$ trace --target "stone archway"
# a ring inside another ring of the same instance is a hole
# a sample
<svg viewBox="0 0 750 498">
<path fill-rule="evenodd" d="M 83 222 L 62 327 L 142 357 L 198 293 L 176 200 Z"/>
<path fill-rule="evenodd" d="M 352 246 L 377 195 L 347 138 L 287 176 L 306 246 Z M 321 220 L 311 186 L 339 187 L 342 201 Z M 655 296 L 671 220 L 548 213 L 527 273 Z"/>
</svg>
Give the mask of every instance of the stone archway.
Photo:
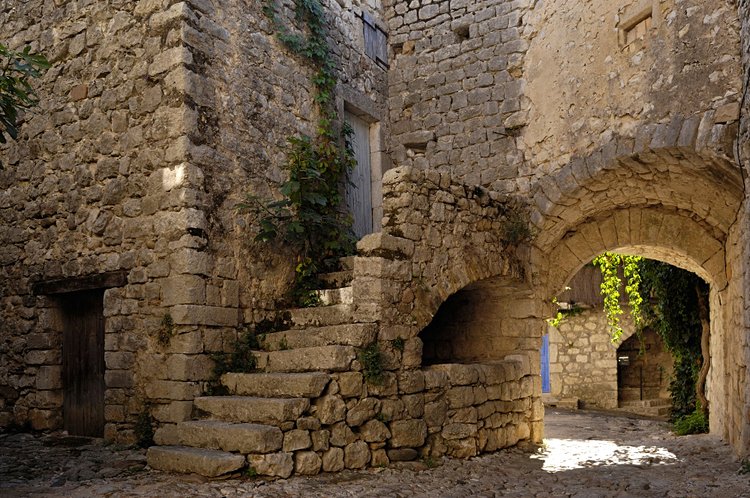
<svg viewBox="0 0 750 498">
<path fill-rule="evenodd" d="M 726 438 L 740 454 L 748 451 L 741 443 L 744 434 L 750 430 L 743 416 L 748 402 L 745 384 L 746 354 L 741 309 L 743 305 L 742 286 L 738 270 L 743 265 L 740 244 L 740 229 L 737 218 L 744 195 L 742 178 L 738 166 L 722 153 L 721 140 L 699 143 L 693 138 L 681 138 L 688 122 L 671 126 L 675 131 L 671 140 L 661 140 L 658 127 L 645 127 L 646 130 L 657 130 L 651 138 L 638 140 L 617 137 L 586 158 L 576 158 L 552 175 L 540 179 L 535 190 L 535 207 L 531 218 L 539 231 L 532 250 L 533 281 L 538 298 L 546 302 L 590 259 L 603 251 L 615 251 L 657 259 L 694 272 L 709 283 L 712 331 L 711 343 L 712 367 L 708 380 L 712 410 L 711 431 Z"/>
</svg>

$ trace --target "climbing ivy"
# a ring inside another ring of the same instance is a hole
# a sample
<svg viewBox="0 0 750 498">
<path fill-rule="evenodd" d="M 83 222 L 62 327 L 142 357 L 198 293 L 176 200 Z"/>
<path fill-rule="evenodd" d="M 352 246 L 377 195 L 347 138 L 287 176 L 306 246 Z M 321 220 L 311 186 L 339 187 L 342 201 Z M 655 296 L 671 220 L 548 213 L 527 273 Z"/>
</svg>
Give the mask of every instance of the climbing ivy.
<svg viewBox="0 0 750 498">
<path fill-rule="evenodd" d="M 633 256 L 605 253 L 592 260 L 602 273 L 601 291 L 604 298 L 604 306 L 614 343 L 622 336 L 620 317 L 623 313 L 620 304 L 620 290 L 623 284 L 620 275 L 620 268 L 626 281 L 625 290 L 630 304 L 633 321 L 637 334 L 645 327 L 652 327 L 663 340 L 674 361 L 674 368 L 669 388 L 672 402 L 671 416 L 677 433 L 706 432 L 708 425 L 708 410 L 697 399 L 697 395 L 705 400 L 705 375 L 700 377 L 701 367 L 705 360 L 701 342 L 707 342 L 707 284 L 694 274 L 668 264 Z"/>
<path fill-rule="evenodd" d="M 642 326 L 642 307 L 643 301 L 640 291 L 641 279 L 638 266 L 644 258 L 607 252 L 595 257 L 592 263 L 599 268 L 602 274 L 602 281 L 600 288 L 604 301 L 604 308 L 611 334 L 611 342 L 617 342 L 622 336 L 623 330 L 620 324 L 620 318 L 623 313 L 620 303 L 620 290 L 623 284 L 619 274 L 622 266 L 625 280 L 625 291 L 627 295 L 631 314 L 636 330 L 640 330 Z"/>
<path fill-rule="evenodd" d="M 351 217 L 341 209 L 343 199 L 341 187 L 346 174 L 356 165 L 351 144 L 352 130 L 346 123 L 341 123 L 335 106 L 336 68 L 328 42 L 325 12 L 319 0 L 294 0 L 295 10 L 294 25 L 291 29 L 284 25 L 275 1 L 271 0 L 265 4 L 264 12 L 271 21 L 277 37 L 289 51 L 300 57 L 314 69 L 311 79 L 315 92 L 314 99 L 318 113 L 316 137 L 300 136 L 290 137 L 286 165 L 289 177 L 281 186 L 282 200 L 266 201 L 250 194 L 240 207 L 256 215 L 258 232 L 255 241 L 268 242 L 280 240 L 297 250 L 294 285 L 290 296 L 295 303 L 301 305 L 316 305 L 317 301 L 314 289 L 319 288 L 317 274 L 336 269 L 340 257 L 353 253 L 355 240 L 351 228 Z"/>
<path fill-rule="evenodd" d="M 702 389 L 702 386 L 697 386 L 698 376 L 703 360 L 701 345 L 702 327 L 699 310 L 701 306 L 701 294 L 706 295 L 708 291 L 708 285 L 693 273 L 667 264 L 651 260 L 644 260 L 639 266 L 639 271 L 643 280 L 643 294 L 649 297 L 649 305 L 645 308 L 644 321 L 654 328 L 663 340 L 674 360 L 674 371 L 669 388 L 672 400 L 672 419 L 677 421 L 692 414 L 697 411 L 696 388 Z"/>
</svg>

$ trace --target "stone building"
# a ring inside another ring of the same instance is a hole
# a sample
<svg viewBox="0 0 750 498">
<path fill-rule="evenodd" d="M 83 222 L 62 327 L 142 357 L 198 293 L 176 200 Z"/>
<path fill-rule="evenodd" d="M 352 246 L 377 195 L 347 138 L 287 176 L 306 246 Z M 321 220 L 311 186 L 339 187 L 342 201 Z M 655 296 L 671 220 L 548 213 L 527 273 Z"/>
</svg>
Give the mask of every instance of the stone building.
<svg viewBox="0 0 750 498">
<path fill-rule="evenodd" d="M 643 255 L 692 270 L 710 283 L 712 368 L 708 379 L 712 429 L 742 455 L 750 453 L 750 351 L 748 199 L 745 188 L 749 149 L 747 82 L 750 63 L 750 4 L 745 0 L 636 0 L 322 1 L 338 70 L 337 107 L 367 139 L 371 193 L 362 212 L 371 212 L 373 233 L 360 239 L 357 255 L 323 295 L 327 306 L 288 311 L 286 329 L 268 335 L 266 350 L 257 352 L 259 373 L 224 377 L 230 397 L 205 396 L 215 353 L 230 349 L 242 328 L 276 317 L 276 304 L 292 277 L 294 258 L 283 248 L 254 244 L 247 217 L 234 208 L 248 194 L 276 196 L 288 136 L 315 131 L 309 66 L 280 44 L 260 2 L 201 0 L 33 0 L 0 6 L 0 40 L 15 48 L 28 44 L 54 61 L 40 84 L 41 107 L 25 117 L 21 139 L 2 148 L 0 211 L 0 423 L 93 432 L 109 440 L 129 442 L 140 414 L 152 416 L 160 428 L 150 459 L 155 466 L 216 474 L 251 465 L 260 473 L 283 475 L 363 467 L 422 456 L 468 456 L 543 437 L 539 351 L 551 300 L 583 265 L 606 249 Z M 385 372 L 377 385 L 364 381 L 360 351 L 377 343 Z M 449 358 L 424 362 L 422 353 L 449 338 Z M 293 3 L 277 2 L 280 19 L 291 26 Z"/>
</svg>

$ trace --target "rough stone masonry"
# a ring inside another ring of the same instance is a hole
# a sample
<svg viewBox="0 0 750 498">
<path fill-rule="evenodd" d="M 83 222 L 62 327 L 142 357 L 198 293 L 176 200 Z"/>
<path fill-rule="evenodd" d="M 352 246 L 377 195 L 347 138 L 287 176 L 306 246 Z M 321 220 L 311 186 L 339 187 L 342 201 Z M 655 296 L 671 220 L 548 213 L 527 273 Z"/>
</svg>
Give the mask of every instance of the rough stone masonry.
<svg viewBox="0 0 750 498">
<path fill-rule="evenodd" d="M 277 305 L 293 275 L 294 257 L 287 249 L 253 244 L 251 220 L 234 208 L 249 193 L 269 197 L 278 193 L 287 136 L 314 133 L 311 68 L 283 47 L 258 2 L 35 0 L 0 7 L 0 41 L 15 49 L 29 44 L 54 62 L 40 83 L 41 107 L 25 115 L 21 139 L 0 149 L 6 169 L 0 171 L 0 425 L 28 424 L 35 429 L 61 429 L 71 415 L 65 373 L 71 294 L 87 291 L 101 295 L 101 370 L 103 437 L 132 443 L 140 416 L 154 417 L 164 448 L 186 447 L 191 422 L 267 434 L 251 450 L 212 448 L 175 450 L 164 468 L 185 469 L 201 460 L 215 471 L 249 465 L 263 473 L 309 473 L 445 454 L 467 456 L 542 437 L 539 349 L 551 301 L 576 271 L 602 250 L 619 250 L 660 259 L 696 272 L 711 284 L 710 430 L 728 441 L 740 456 L 750 453 L 750 338 L 746 169 L 749 162 L 747 76 L 750 59 L 750 4 L 733 0 L 459 1 L 323 1 L 339 75 L 337 107 L 368 122 L 371 157 L 381 166 L 373 205 L 382 200 L 382 230 L 360 240 L 358 253 L 325 293 L 327 306 L 288 312 L 286 349 L 274 342 L 258 353 L 261 374 L 283 374 L 282 390 L 207 396 L 214 354 L 230 350 L 240 332 L 284 311 Z M 387 66 L 366 53 L 365 20 L 388 37 Z M 382 354 L 383 385 L 366 382 L 361 352 L 374 343 Z M 453 348 L 443 366 L 424 364 L 423 346 L 447 335 Z M 295 393 L 290 374 L 325 374 L 323 390 Z M 528 220 L 530 237 L 510 237 L 519 219 Z M 450 316 L 433 322 L 448 297 L 457 304 Z M 282 19 L 291 24 L 292 5 L 280 5 Z M 270 402 L 275 420 L 259 416 Z"/>
</svg>

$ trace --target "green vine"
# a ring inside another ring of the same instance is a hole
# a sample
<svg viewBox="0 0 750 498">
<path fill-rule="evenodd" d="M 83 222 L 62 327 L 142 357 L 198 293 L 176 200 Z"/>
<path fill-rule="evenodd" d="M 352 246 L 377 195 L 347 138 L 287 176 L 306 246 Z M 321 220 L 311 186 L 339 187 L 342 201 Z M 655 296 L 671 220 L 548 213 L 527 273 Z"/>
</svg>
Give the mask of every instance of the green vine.
<svg viewBox="0 0 750 498">
<path fill-rule="evenodd" d="M 644 259 L 639 270 L 643 280 L 644 294 L 649 298 L 644 319 L 661 337 L 674 360 L 674 369 L 669 388 L 672 400 L 672 419 L 677 422 L 684 418 L 689 417 L 685 424 L 689 426 L 707 427 L 698 423 L 702 416 L 694 414 L 700 409 L 696 400 L 696 384 L 703 359 L 701 345 L 702 328 L 699 313 L 699 293 L 707 294 L 707 285 L 700 278 L 688 271 L 660 262 Z"/>
<path fill-rule="evenodd" d="M 269 0 L 263 11 L 271 21 L 277 37 L 289 51 L 299 56 L 315 69 L 311 79 L 315 91 L 314 98 L 318 113 L 316 137 L 300 136 L 288 137 L 289 147 L 285 166 L 289 174 L 288 178 L 281 186 L 282 200 L 265 201 L 251 195 L 240 207 L 256 215 L 258 230 L 255 240 L 262 242 L 280 240 L 294 248 L 298 254 L 295 266 L 295 279 L 290 298 L 294 302 L 303 306 L 318 303 L 313 291 L 319 287 L 318 274 L 336 269 L 340 257 L 353 253 L 355 240 L 351 228 L 351 218 L 340 209 L 343 201 L 342 186 L 345 176 L 356 164 L 351 145 L 352 129 L 345 123 L 341 123 L 335 106 L 336 68 L 328 42 L 324 8 L 318 0 L 295 0 L 295 28 L 293 32 L 283 25 L 275 0 Z"/>
<path fill-rule="evenodd" d="M 600 288 L 604 301 L 604 308 L 611 335 L 612 343 L 619 341 L 623 334 L 623 330 L 620 321 L 623 311 L 620 305 L 620 293 L 623 283 L 619 275 L 619 268 L 623 267 L 623 273 L 626 280 L 625 289 L 631 309 L 631 313 L 637 332 L 642 328 L 642 308 L 643 300 L 640 293 L 641 278 L 638 269 L 638 265 L 644 259 L 638 256 L 630 256 L 607 252 L 595 257 L 592 263 L 599 268 L 602 274 L 602 281 Z"/>
</svg>

